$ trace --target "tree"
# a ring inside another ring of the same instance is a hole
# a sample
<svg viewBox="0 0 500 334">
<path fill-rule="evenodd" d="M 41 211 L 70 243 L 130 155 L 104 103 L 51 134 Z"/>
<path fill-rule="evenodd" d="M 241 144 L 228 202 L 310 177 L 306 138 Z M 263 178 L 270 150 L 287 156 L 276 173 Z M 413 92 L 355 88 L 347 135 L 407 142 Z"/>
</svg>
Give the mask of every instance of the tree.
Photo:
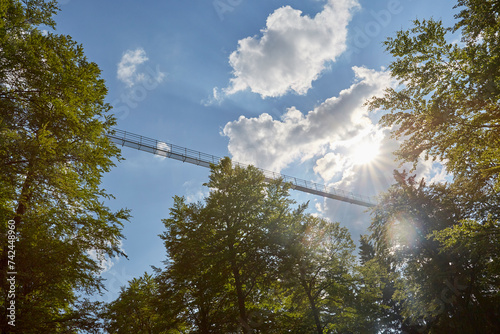
<svg viewBox="0 0 500 334">
<path fill-rule="evenodd" d="M 372 109 L 383 108 L 392 111 L 382 117 L 382 124 L 392 127 L 395 138 L 403 139 L 400 149 L 396 152 L 402 162 L 413 162 L 415 167 L 421 157 L 437 159 L 443 163 L 450 174 L 451 183 L 443 185 L 419 183 L 404 173 L 396 173 L 397 184 L 384 196 L 373 212 L 372 238 L 375 242 L 377 257 L 384 259 L 390 268 L 402 273 L 396 284 L 394 300 L 401 304 L 403 316 L 414 323 L 420 331 L 441 332 L 459 330 L 463 332 L 493 332 L 498 330 L 498 279 L 498 230 L 500 178 L 500 111 L 498 102 L 500 97 L 500 62 L 497 56 L 499 50 L 500 6 L 497 1 L 459 0 L 456 6 L 461 11 L 456 16 L 457 22 L 453 27 L 445 28 L 439 20 L 415 20 L 413 29 L 399 32 L 385 43 L 387 50 L 396 58 L 389 68 L 393 77 L 402 84 L 396 89 L 388 89 L 383 97 L 374 98 L 367 103 Z M 459 34 L 462 43 L 449 42 Z"/>
<path fill-rule="evenodd" d="M 0 274 L 1 296 L 0 307 L 2 311 L 0 326 L 2 333 L 76 332 L 82 326 L 89 330 L 91 304 L 80 301 L 79 293 L 93 293 L 102 289 L 100 261 L 107 256 L 111 257 L 122 254 L 119 248 L 122 222 L 129 217 L 127 210 L 110 211 L 102 201 L 111 197 L 100 186 L 100 177 L 114 166 L 113 158 L 120 159 L 119 151 L 106 137 L 115 119 L 109 114 L 110 106 L 105 103 L 106 88 L 97 65 L 87 60 L 81 47 L 68 36 L 40 32 L 37 26 L 42 24 L 54 28 L 53 14 L 57 11 L 56 1 L 28 0 L 1 1 L 0 38 L 0 191 L 0 213 L 5 219 L 0 225 L 1 241 L 0 260 L 2 269 Z M 15 298 L 8 298 L 7 264 L 10 272 L 15 271 Z M 6 311 L 13 300 L 16 308 L 15 328 L 7 323 Z M 9 233 L 16 237 L 7 243 Z"/>
<path fill-rule="evenodd" d="M 491 193 L 500 191 L 500 108 L 498 103 L 500 98 L 500 59 L 496 56 L 500 50 L 500 7 L 497 1 L 469 0 L 459 0 L 456 7 L 462 10 L 456 16 L 458 21 L 453 28 L 445 28 L 440 21 L 431 20 L 415 21 L 413 29 L 398 32 L 395 38 L 389 38 L 385 43 L 388 52 L 396 58 L 389 67 L 393 77 L 401 83 L 404 88 L 387 90 L 385 96 L 373 99 L 368 103 L 373 109 L 382 107 L 392 112 L 382 117 L 382 123 L 395 128 L 394 137 L 404 139 L 397 153 L 402 160 L 416 163 L 421 155 L 441 160 L 455 179 L 473 200 L 485 192 Z M 451 33 L 461 33 L 461 43 L 449 42 L 455 38 Z"/>
<path fill-rule="evenodd" d="M 360 331 L 367 332 L 375 317 L 363 320 L 357 308 L 364 300 L 374 304 L 372 294 L 382 293 L 374 279 L 360 274 L 355 264 L 354 245 L 346 227 L 305 213 L 307 205 L 297 205 L 288 197 L 289 185 L 279 180 L 266 183 L 262 172 L 252 166 L 247 167 L 233 166 L 229 158 L 212 167 L 209 183 L 210 193 L 203 203 L 187 203 L 183 197 L 176 197 L 168 219 L 164 220 L 166 230 L 161 236 L 167 249 L 166 268 L 159 276 L 170 306 L 177 311 L 167 316 L 188 324 L 191 333 L 203 333 L 241 332 L 248 333 L 312 333 Z M 355 287 L 361 277 L 365 278 L 364 287 Z M 365 315 L 377 307 L 365 307 Z"/>
<path fill-rule="evenodd" d="M 238 313 L 233 306 L 233 296 L 224 288 L 230 274 L 227 270 L 222 271 L 219 249 L 214 244 L 214 229 L 207 217 L 206 211 L 200 203 L 187 204 L 184 198 L 174 197 L 174 205 L 170 211 L 170 218 L 164 221 L 167 231 L 160 236 L 164 241 L 167 249 L 168 257 L 166 262 L 167 269 L 159 274 L 160 288 L 165 296 L 171 296 L 166 300 L 171 300 L 170 304 L 179 311 L 175 314 L 176 321 L 190 323 L 192 332 L 199 333 L 236 332 L 238 327 Z"/>
<path fill-rule="evenodd" d="M 407 332 L 409 331 L 401 314 L 401 309 L 400 305 L 393 297 L 395 290 L 394 279 L 397 275 L 395 271 L 382 255 L 377 253 L 372 238 L 363 234 L 360 238 L 359 254 L 360 260 L 358 279 L 356 283 L 357 297 L 358 295 L 356 308 L 359 314 L 357 322 L 363 325 L 363 332 L 383 333 L 393 331 L 400 331 Z"/>
<path fill-rule="evenodd" d="M 396 281 L 393 301 L 401 307 L 401 314 L 412 331 L 444 332 L 448 331 L 473 332 L 493 332 L 498 330 L 498 302 L 499 284 L 498 257 L 500 169 L 500 62 L 497 56 L 499 50 L 500 6 L 497 1 L 459 0 L 456 6 L 461 11 L 456 16 L 457 22 L 452 28 L 445 28 L 439 20 L 415 20 L 413 29 L 399 32 L 385 43 L 387 50 L 396 58 L 389 68 L 393 77 L 401 83 L 398 89 L 388 89 L 383 97 L 375 98 L 368 102 L 371 109 L 382 108 L 392 111 L 382 117 L 382 124 L 393 128 L 393 136 L 403 140 L 400 148 L 396 153 L 402 162 L 411 162 L 416 166 L 421 157 L 439 159 L 450 173 L 451 183 L 446 185 L 420 183 L 405 173 L 396 173 L 396 184 L 381 199 L 373 214 L 371 238 L 376 242 L 376 257 L 384 261 L 390 270 L 400 274 Z M 448 42 L 457 33 L 461 33 L 461 43 Z"/>
<path fill-rule="evenodd" d="M 212 168 L 210 179 L 207 185 L 211 191 L 204 204 L 186 204 L 184 199 L 177 197 L 169 219 L 164 220 L 166 231 L 161 237 L 165 242 L 169 258 L 165 275 L 184 292 L 184 302 L 189 310 L 188 314 L 195 328 L 195 332 L 206 333 L 238 331 L 249 332 L 253 330 L 272 331 L 267 326 L 272 326 L 273 309 L 276 305 L 272 291 L 279 295 L 279 288 L 275 280 L 278 274 L 279 253 L 281 249 L 280 236 L 287 222 L 298 214 L 291 213 L 290 206 L 293 202 L 288 199 L 288 185 L 283 185 L 280 181 L 266 185 L 263 174 L 254 167 L 233 167 L 230 159 L 226 158 Z"/>
<path fill-rule="evenodd" d="M 500 288 L 498 277 L 498 264 L 495 260 L 498 256 L 498 224 L 488 219 L 479 223 L 477 219 L 480 215 L 477 206 L 470 208 L 468 199 L 460 196 L 453 186 L 438 184 L 426 185 L 424 181 L 418 182 L 404 173 L 396 173 L 397 184 L 392 187 L 375 208 L 371 228 L 377 256 L 393 269 L 395 274 L 395 291 L 392 299 L 401 306 L 401 314 L 405 320 L 403 324 L 409 332 L 420 332 L 439 333 L 449 331 L 457 331 L 465 333 L 486 332 L 495 332 L 500 326 L 498 319 L 498 295 Z M 497 209 L 485 211 L 499 213 Z M 486 236 L 487 232 L 495 234 Z"/>
<path fill-rule="evenodd" d="M 107 305 L 103 317 L 105 321 L 105 328 L 108 333 L 124 334 L 133 333 L 143 334 L 166 333 L 182 333 L 184 329 L 182 324 L 171 321 L 173 318 L 166 318 L 162 312 L 161 307 L 165 301 L 160 300 L 159 284 L 156 276 L 145 273 L 142 277 L 132 279 L 126 287 L 122 287 L 119 297 L 114 301 Z"/>
<path fill-rule="evenodd" d="M 296 222 L 295 226 L 290 226 L 292 240 L 287 243 L 286 254 L 284 254 L 284 267 L 282 271 L 282 278 L 286 286 L 293 292 L 289 309 L 294 309 L 300 325 L 300 332 L 314 333 L 335 332 L 342 332 L 353 327 L 352 320 L 355 316 L 353 286 L 354 288 L 354 262 L 355 258 L 353 254 L 355 247 L 351 239 L 347 228 L 341 227 L 339 223 L 335 223 L 306 214 L 302 219 Z"/>
</svg>

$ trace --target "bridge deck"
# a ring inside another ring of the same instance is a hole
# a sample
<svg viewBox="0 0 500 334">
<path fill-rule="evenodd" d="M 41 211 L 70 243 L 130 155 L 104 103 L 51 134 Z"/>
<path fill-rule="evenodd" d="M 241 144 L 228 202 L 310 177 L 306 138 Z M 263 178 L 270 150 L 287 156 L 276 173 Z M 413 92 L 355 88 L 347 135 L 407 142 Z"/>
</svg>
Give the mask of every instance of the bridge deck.
<svg viewBox="0 0 500 334">
<path fill-rule="evenodd" d="M 209 168 L 211 164 L 217 164 L 221 158 L 183 147 L 160 141 L 114 128 L 113 133 L 107 135 L 114 143 L 128 147 L 133 148 L 165 157 Z M 334 188 L 286 175 L 265 170 L 259 168 L 264 174 L 266 180 L 284 179 L 282 181 L 291 183 L 293 189 L 304 192 L 367 207 L 371 207 L 376 205 L 375 200 L 370 197 L 358 195 Z M 247 165 L 232 161 L 234 166 L 246 167 Z"/>
</svg>

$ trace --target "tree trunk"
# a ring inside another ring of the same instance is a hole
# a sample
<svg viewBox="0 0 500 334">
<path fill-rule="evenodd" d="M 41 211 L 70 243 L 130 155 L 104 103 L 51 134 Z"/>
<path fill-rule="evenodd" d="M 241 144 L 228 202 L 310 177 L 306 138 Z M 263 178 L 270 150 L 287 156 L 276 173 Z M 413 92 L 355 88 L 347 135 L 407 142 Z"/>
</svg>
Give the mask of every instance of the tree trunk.
<svg viewBox="0 0 500 334">
<path fill-rule="evenodd" d="M 247 334 L 251 332 L 251 329 L 248 323 L 246 308 L 245 303 L 245 296 L 244 296 L 240 273 L 237 264 L 233 246 L 231 244 L 230 248 L 231 256 L 231 265 L 232 271 L 235 281 L 235 285 L 238 302 L 239 314 L 239 322 L 243 329 L 243 333 Z"/>
<path fill-rule="evenodd" d="M 9 318 L 7 318 L 8 313 L 7 306 L 7 292 L 10 288 L 10 284 L 7 280 L 7 273 L 10 271 L 8 267 L 8 256 L 9 246 L 7 237 L 2 241 L 4 244 L 0 261 L 0 266 L 1 270 L 0 275 L 0 286 L 5 302 L 5 311 L 0 322 L 0 326 L 2 334 L 12 333 L 15 327 L 8 325 Z M 23 215 L 24 215 L 27 209 L 27 205 L 31 196 L 31 189 L 33 181 L 33 172 L 29 171 L 23 184 L 18 202 L 18 204 L 15 215 L 12 220 L 14 221 L 15 231 L 17 231 L 21 223 Z M 31 164 L 29 164 L 27 169 L 30 169 Z M 18 252 L 20 250 L 13 249 Z M 17 290 L 15 295 L 18 295 Z"/>
<path fill-rule="evenodd" d="M 311 310 L 312 311 L 315 324 L 317 333 L 322 334 L 323 333 L 322 328 L 322 326 L 319 315 L 319 311 L 317 308 L 316 304 L 312 295 L 312 289 L 308 286 L 304 273 L 301 272 L 301 283 L 307 295 Z"/>
</svg>

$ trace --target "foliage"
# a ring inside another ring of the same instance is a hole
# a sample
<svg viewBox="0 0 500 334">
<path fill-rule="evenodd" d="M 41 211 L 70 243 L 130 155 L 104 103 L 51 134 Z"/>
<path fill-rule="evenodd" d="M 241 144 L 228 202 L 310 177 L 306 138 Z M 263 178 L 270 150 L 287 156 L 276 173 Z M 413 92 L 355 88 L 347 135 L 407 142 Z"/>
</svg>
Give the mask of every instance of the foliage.
<svg viewBox="0 0 500 334">
<path fill-rule="evenodd" d="M 445 331 L 476 332 L 494 332 L 500 325 L 497 320 L 499 312 L 498 295 L 500 291 L 498 279 L 498 264 L 496 260 L 499 254 L 497 245 L 498 221 L 490 217 L 480 223 L 477 219 L 481 215 L 476 208 L 469 209 L 470 202 L 459 195 L 453 186 L 437 184 L 427 185 L 422 181 L 417 183 L 414 178 L 404 173 L 396 173 L 397 184 L 390 189 L 375 209 L 371 228 L 378 258 L 385 262 L 388 268 L 394 269 L 395 276 L 395 290 L 392 299 L 401 305 L 401 314 L 405 320 L 404 325 L 420 332 L 440 333 Z"/>
<path fill-rule="evenodd" d="M 7 327 L 5 315 L 1 317 L 0 326 L 3 332 L 36 333 L 73 333 L 83 328 L 89 331 L 90 313 L 84 310 L 98 307 L 79 301 L 78 293 L 93 293 L 102 289 L 100 261 L 105 257 L 120 255 L 121 222 L 129 217 L 126 210 L 111 212 L 101 201 L 111 196 L 99 187 L 101 176 L 113 167 L 113 158 L 119 158 L 119 151 L 105 136 L 115 121 L 109 113 L 110 106 L 104 103 L 106 88 L 97 65 L 87 60 L 81 47 L 69 37 L 52 33 L 42 33 L 37 26 L 41 24 L 54 27 L 52 16 L 57 10 L 55 1 L 28 0 L 22 1 L 1 1 L 0 38 L 0 171 L 0 211 L 5 220 L 0 224 L 2 273 L 0 278 L 2 315 L 6 310 L 6 274 L 8 250 L 6 243 L 7 219 L 14 220 L 17 235 L 15 263 L 16 271 L 16 327 Z"/>
<path fill-rule="evenodd" d="M 102 314 L 105 321 L 105 329 L 110 333 L 123 334 L 134 333 L 140 334 L 143 333 L 180 333 L 183 326 L 176 326 L 161 315 L 160 309 L 163 302 L 159 298 L 160 294 L 158 281 L 156 277 L 146 273 L 142 277 L 132 279 L 129 283 L 127 287 L 123 287 L 119 296 L 116 300 L 106 306 L 106 311 Z M 177 327 L 177 329 L 172 329 L 172 327 Z"/>
<path fill-rule="evenodd" d="M 271 282 L 274 276 L 275 260 L 269 254 L 274 246 L 268 241 L 269 233 L 273 229 L 271 217 L 276 209 L 269 201 L 280 201 L 281 194 L 266 196 L 263 176 L 254 166 L 244 169 L 239 167 L 233 168 L 230 160 L 226 159 L 213 168 L 208 185 L 212 190 L 203 207 L 202 203 L 187 205 L 182 198 L 176 198 L 174 207 L 171 211 L 171 218 L 164 221 L 167 231 L 162 235 L 169 255 L 168 272 L 173 281 L 184 290 L 192 323 L 202 332 L 237 331 L 239 328 L 247 332 L 253 324 L 252 318 L 262 316 L 265 311 L 256 309 L 255 304 L 264 301 L 262 286 Z"/>
<path fill-rule="evenodd" d="M 266 184 L 262 173 L 253 167 L 233 167 L 231 161 L 226 158 L 212 168 L 210 180 L 206 185 L 212 190 L 204 203 L 186 203 L 184 198 L 176 197 L 169 219 L 165 219 L 166 232 L 161 235 L 168 252 L 167 268 L 159 275 L 170 293 L 170 305 L 178 310 L 177 321 L 190 324 L 192 333 L 206 333 L 235 332 L 282 333 L 282 331 L 323 333 L 344 330 L 353 324 L 353 280 L 351 276 L 355 269 L 353 252 L 354 246 L 346 229 L 339 225 L 305 214 L 306 205 L 293 208 L 294 202 L 288 198 L 288 186 L 279 180 Z M 168 287 L 175 287 L 174 292 Z"/>
<path fill-rule="evenodd" d="M 119 152 L 105 136 L 115 122 L 104 99 L 106 88 L 96 65 L 86 60 L 82 48 L 69 37 L 39 31 L 38 25 L 55 26 L 56 1 L 28 0 L 0 1 L 0 214 L 13 220 L 16 233 L 16 327 L 7 327 L 5 315 L 0 322 L 2 333 L 98 333 L 100 316 L 108 333 L 363 333 L 402 332 L 406 333 L 497 332 L 500 327 L 500 220 L 500 109 L 500 65 L 499 51 L 500 6 L 497 1 L 458 0 L 457 25 L 446 29 L 438 20 L 415 20 L 413 28 L 388 39 L 385 47 L 396 58 L 388 69 L 401 85 L 368 102 L 369 106 L 392 111 L 381 118 L 384 125 L 392 127 L 394 136 L 404 141 L 397 154 L 402 161 L 417 164 L 422 156 L 443 162 L 454 181 L 448 184 L 427 184 L 404 172 L 395 172 L 396 181 L 372 211 L 371 235 L 360 237 L 359 264 L 354 255 L 354 244 L 345 226 L 306 213 L 306 205 L 298 205 L 288 196 L 289 186 L 278 180 L 268 183 L 257 168 L 233 166 L 228 157 L 212 167 L 209 181 L 210 195 L 201 203 L 187 203 L 183 197 L 175 197 L 162 236 L 168 254 L 164 268 L 130 281 L 114 302 L 104 306 L 79 296 L 101 291 L 100 260 L 120 254 L 121 223 L 128 218 L 128 210 L 110 211 L 101 201 L 111 197 L 100 186 L 100 177 L 113 167 L 113 158 L 120 159 Z M 6 312 L 7 276 L 2 269 L 0 307 Z M 7 268 L 9 247 L 3 237 L 0 252 L 2 268 Z M 0 223 L 0 234 L 8 235 L 8 221 Z M 452 41 L 460 33 L 461 43 Z"/>
<path fill-rule="evenodd" d="M 458 21 L 453 28 L 445 28 L 440 21 L 430 20 L 414 20 L 414 27 L 407 31 L 399 31 L 394 38 L 389 38 L 385 43 L 388 52 L 396 58 L 389 67 L 392 74 L 403 86 L 399 89 L 388 89 L 383 97 L 372 99 L 369 104 L 372 108 L 384 108 L 393 112 L 382 117 L 382 123 L 388 126 L 394 126 L 394 137 L 405 139 L 397 153 L 402 160 L 416 163 L 422 154 L 444 162 L 448 171 L 454 175 L 456 181 L 473 197 L 477 191 L 491 191 L 491 186 L 496 184 L 496 191 L 500 190 L 500 109 L 498 104 L 500 96 L 500 73 L 499 48 L 500 7 L 496 1 L 468 0 L 460 0 L 457 6 L 461 10 L 457 17 Z M 453 41 L 459 37 L 450 34 L 461 32 L 461 44 Z"/>
<path fill-rule="evenodd" d="M 289 243 L 285 260 L 286 267 L 282 272 L 284 282 L 288 283 L 293 292 L 293 300 L 298 309 L 302 308 L 302 330 L 306 332 L 322 333 L 325 329 L 329 332 L 341 332 L 350 327 L 355 311 L 352 307 L 353 303 L 352 298 L 354 259 L 353 251 L 355 247 L 346 228 L 336 223 L 329 222 L 322 219 L 310 216 L 306 216 L 294 230 L 295 238 L 301 238 L 295 242 Z"/>
<path fill-rule="evenodd" d="M 461 11 L 456 15 L 457 23 L 448 29 L 438 20 L 416 20 L 412 29 L 400 32 L 385 42 L 387 49 L 395 58 L 389 68 L 394 78 L 399 81 L 401 87 L 388 89 L 383 97 L 374 98 L 368 103 L 371 108 L 384 108 L 392 112 L 382 117 L 382 124 L 392 127 L 394 137 L 404 140 L 396 153 L 402 162 L 412 162 L 417 165 L 421 157 L 437 159 L 445 165 L 451 177 L 452 183 L 426 185 L 424 181 L 419 182 L 405 173 L 396 173 L 396 183 L 381 199 L 373 214 L 371 239 L 374 243 L 376 259 L 396 275 L 392 299 L 400 311 L 406 331 L 435 333 L 450 332 L 496 332 L 500 327 L 498 301 L 499 292 L 498 239 L 500 209 L 500 111 L 499 107 L 500 89 L 499 43 L 500 7 L 497 1 L 459 0 L 456 7 Z M 458 33 L 462 42 L 455 42 Z M 365 258 L 369 252 L 365 249 L 362 254 Z"/>
<path fill-rule="evenodd" d="M 409 331 L 401 314 L 401 308 L 399 303 L 393 299 L 395 289 L 394 282 L 396 275 L 395 270 L 391 268 L 384 257 L 378 254 L 374 246 L 373 238 L 362 234 L 360 239 L 359 254 L 361 265 L 359 269 L 359 277 L 356 283 L 356 289 L 359 296 L 356 308 L 359 314 L 357 322 L 363 325 L 361 332 L 373 332 L 375 333 L 395 331 Z"/>
<path fill-rule="evenodd" d="M 185 321 L 189 323 L 201 333 L 235 331 L 236 327 L 229 322 L 228 318 L 236 318 L 238 314 L 223 307 L 232 299 L 226 291 L 226 283 L 224 277 L 229 272 L 220 272 L 217 263 L 224 260 L 215 255 L 218 250 L 213 249 L 212 226 L 206 223 L 204 213 L 200 204 L 187 205 L 183 198 L 175 197 L 174 206 L 171 210 L 171 218 L 164 222 L 168 229 L 161 237 L 165 242 L 169 256 L 167 264 L 168 270 L 161 273 L 161 289 L 171 296 L 173 306 L 180 311 L 176 316 L 179 321 Z M 169 288 L 174 287 L 174 292 Z"/>
</svg>

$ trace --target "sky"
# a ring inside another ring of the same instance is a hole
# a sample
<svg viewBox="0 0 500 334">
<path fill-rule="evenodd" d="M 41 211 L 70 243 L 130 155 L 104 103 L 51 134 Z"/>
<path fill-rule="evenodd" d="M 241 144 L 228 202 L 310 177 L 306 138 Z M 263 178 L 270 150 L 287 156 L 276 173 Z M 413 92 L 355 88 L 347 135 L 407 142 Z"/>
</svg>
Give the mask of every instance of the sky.
<svg viewBox="0 0 500 334">
<path fill-rule="evenodd" d="M 392 173 L 398 166 L 392 153 L 399 145 L 378 122 L 385 110 L 368 111 L 364 103 L 373 96 L 382 94 L 386 87 L 398 87 L 386 70 L 392 59 L 384 49 L 383 42 L 398 31 L 411 28 L 412 19 L 439 18 L 449 27 L 453 22 L 455 1 L 447 0 L 204 0 L 133 1 L 61 0 L 56 32 L 69 35 L 83 46 L 88 59 L 98 64 L 108 88 L 107 102 L 111 104 L 117 120 L 117 128 L 217 156 L 230 156 L 236 161 L 331 186 L 365 196 L 377 196 L 393 183 Z M 167 255 L 159 235 L 165 230 L 161 219 L 168 218 L 174 195 L 186 197 L 188 201 L 201 201 L 207 194 L 208 169 L 124 147 L 121 152 L 125 160 L 103 177 L 103 187 L 117 198 L 107 203 L 112 209 L 129 208 L 133 217 L 124 226 L 122 247 L 128 258 L 114 258 L 102 263 L 108 292 L 97 299 L 108 302 L 116 298 L 122 285 L 146 272 L 152 273 L 151 266 L 162 267 Z M 369 234 L 370 216 L 365 207 L 292 191 L 291 196 L 299 203 L 309 202 L 309 212 L 340 223 L 350 229 L 353 240 L 358 241 L 360 234 Z M 430 182 L 442 182 L 447 174 L 440 164 L 426 161 L 415 171 Z"/>
</svg>

